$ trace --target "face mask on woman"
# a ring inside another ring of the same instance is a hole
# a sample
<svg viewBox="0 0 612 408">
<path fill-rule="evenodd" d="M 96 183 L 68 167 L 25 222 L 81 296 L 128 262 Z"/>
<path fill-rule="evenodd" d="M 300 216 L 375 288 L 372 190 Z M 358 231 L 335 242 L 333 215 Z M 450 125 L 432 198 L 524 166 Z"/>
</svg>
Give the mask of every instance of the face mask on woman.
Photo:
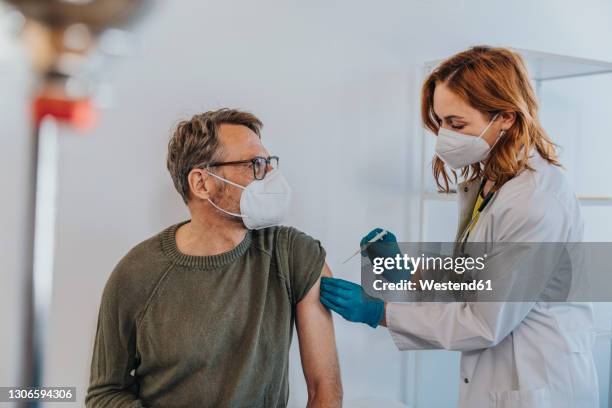
<svg viewBox="0 0 612 408">
<path fill-rule="evenodd" d="M 495 144 L 500 139 L 504 132 L 503 129 L 492 147 L 483 138 L 483 136 L 496 119 L 498 115 L 497 113 L 478 136 L 474 135 L 467 135 L 450 129 L 444 128 L 439 129 L 435 147 L 436 154 L 449 166 L 454 169 L 458 169 L 481 161 L 485 159 Z"/>
</svg>

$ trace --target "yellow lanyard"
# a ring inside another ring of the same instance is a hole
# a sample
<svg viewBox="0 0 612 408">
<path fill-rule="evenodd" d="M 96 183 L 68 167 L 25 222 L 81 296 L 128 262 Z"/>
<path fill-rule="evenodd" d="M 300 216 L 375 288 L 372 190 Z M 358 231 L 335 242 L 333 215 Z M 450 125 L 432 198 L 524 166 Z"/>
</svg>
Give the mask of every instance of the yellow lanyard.
<svg viewBox="0 0 612 408">
<path fill-rule="evenodd" d="M 482 196 L 480 191 L 479 191 L 473 210 L 470 222 L 470 225 L 468 230 L 471 232 L 478 220 L 480 213 L 479 209 L 484 199 Z"/>
<path fill-rule="evenodd" d="M 459 239 L 460 243 L 460 254 L 465 254 L 465 247 L 469 236 L 471 231 L 478 220 L 480 214 L 489 203 L 493 197 L 494 193 L 493 191 L 489 191 L 485 197 L 482 197 L 482 193 L 484 186 L 486 182 L 486 178 L 484 178 L 481 183 L 470 221 L 468 225 L 464 230 Z"/>
<path fill-rule="evenodd" d="M 473 209 L 472 216 L 469 223 L 462 236 L 464 236 L 466 240 L 479 218 L 480 213 L 482 212 L 494 195 L 494 191 L 489 191 L 485 197 L 482 197 L 482 193 L 487 180 L 486 178 L 483 178 L 479 188 L 476 201 Z"/>
</svg>

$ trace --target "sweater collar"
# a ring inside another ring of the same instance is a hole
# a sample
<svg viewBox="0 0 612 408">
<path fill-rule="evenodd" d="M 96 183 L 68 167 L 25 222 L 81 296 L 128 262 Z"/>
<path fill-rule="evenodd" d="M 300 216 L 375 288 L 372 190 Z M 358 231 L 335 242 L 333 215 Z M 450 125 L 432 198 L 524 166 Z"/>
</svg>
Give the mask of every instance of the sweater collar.
<svg viewBox="0 0 612 408">
<path fill-rule="evenodd" d="M 166 228 L 161 234 L 161 243 L 163 252 L 174 262 L 183 266 L 201 269 L 216 269 L 232 262 L 239 258 L 247 251 L 250 246 L 252 237 L 251 231 L 248 230 L 243 239 L 239 244 L 230 250 L 219 254 L 208 256 L 197 256 L 184 254 L 178 248 L 176 242 L 176 230 L 181 226 L 191 221 L 187 220 Z"/>
</svg>

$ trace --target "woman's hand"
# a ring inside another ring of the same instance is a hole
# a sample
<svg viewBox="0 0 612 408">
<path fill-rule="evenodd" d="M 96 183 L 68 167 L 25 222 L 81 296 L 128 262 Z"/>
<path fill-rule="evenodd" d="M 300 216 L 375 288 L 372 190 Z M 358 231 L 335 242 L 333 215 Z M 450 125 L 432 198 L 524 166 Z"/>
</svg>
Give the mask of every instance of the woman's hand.
<svg viewBox="0 0 612 408">
<path fill-rule="evenodd" d="M 375 228 L 362 238 L 360 242 L 360 248 L 367 244 L 368 246 L 365 250 L 361 252 L 362 256 L 367 256 L 373 263 L 374 258 L 383 257 L 394 257 L 401 252 L 397 244 L 397 240 L 394 234 L 389 231 L 379 240 L 369 244 L 370 240 L 383 231 L 383 228 Z"/>
<path fill-rule="evenodd" d="M 320 289 L 320 302 L 328 308 L 343 316 L 347 321 L 366 323 L 375 329 L 384 318 L 384 302 L 380 300 L 368 296 L 358 284 L 337 278 L 322 277 Z"/>
<path fill-rule="evenodd" d="M 394 258 L 398 255 L 402 256 L 402 252 L 399 247 L 395 235 L 389 231 L 380 239 L 372 243 L 362 252 L 362 256 L 367 256 L 373 264 L 375 258 Z M 389 282 L 397 283 L 403 280 L 412 280 L 412 267 L 409 269 L 386 269 L 381 275 Z M 369 240 L 373 238 L 378 234 L 384 230 L 380 228 L 375 228 L 362 238 L 360 243 L 360 247 L 367 245 Z"/>
</svg>

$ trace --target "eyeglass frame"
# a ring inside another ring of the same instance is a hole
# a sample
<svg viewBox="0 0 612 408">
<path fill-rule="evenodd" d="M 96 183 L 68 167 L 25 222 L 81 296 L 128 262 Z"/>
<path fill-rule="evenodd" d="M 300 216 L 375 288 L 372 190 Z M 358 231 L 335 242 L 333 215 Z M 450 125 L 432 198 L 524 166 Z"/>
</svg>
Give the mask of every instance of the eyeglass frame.
<svg viewBox="0 0 612 408">
<path fill-rule="evenodd" d="M 204 168 L 224 166 L 226 165 L 252 164 L 254 179 L 257 180 L 263 180 L 268 172 L 268 168 L 271 164 L 271 160 L 276 160 L 276 166 L 279 166 L 280 161 L 278 156 L 269 156 L 268 158 L 261 156 L 256 156 L 251 159 L 245 160 L 232 161 L 224 162 L 215 162 L 208 164 L 203 165 Z M 266 164 L 264 168 L 264 173 L 262 178 L 257 178 L 255 166 L 256 162 L 259 158 L 260 159 L 264 160 Z"/>
</svg>

